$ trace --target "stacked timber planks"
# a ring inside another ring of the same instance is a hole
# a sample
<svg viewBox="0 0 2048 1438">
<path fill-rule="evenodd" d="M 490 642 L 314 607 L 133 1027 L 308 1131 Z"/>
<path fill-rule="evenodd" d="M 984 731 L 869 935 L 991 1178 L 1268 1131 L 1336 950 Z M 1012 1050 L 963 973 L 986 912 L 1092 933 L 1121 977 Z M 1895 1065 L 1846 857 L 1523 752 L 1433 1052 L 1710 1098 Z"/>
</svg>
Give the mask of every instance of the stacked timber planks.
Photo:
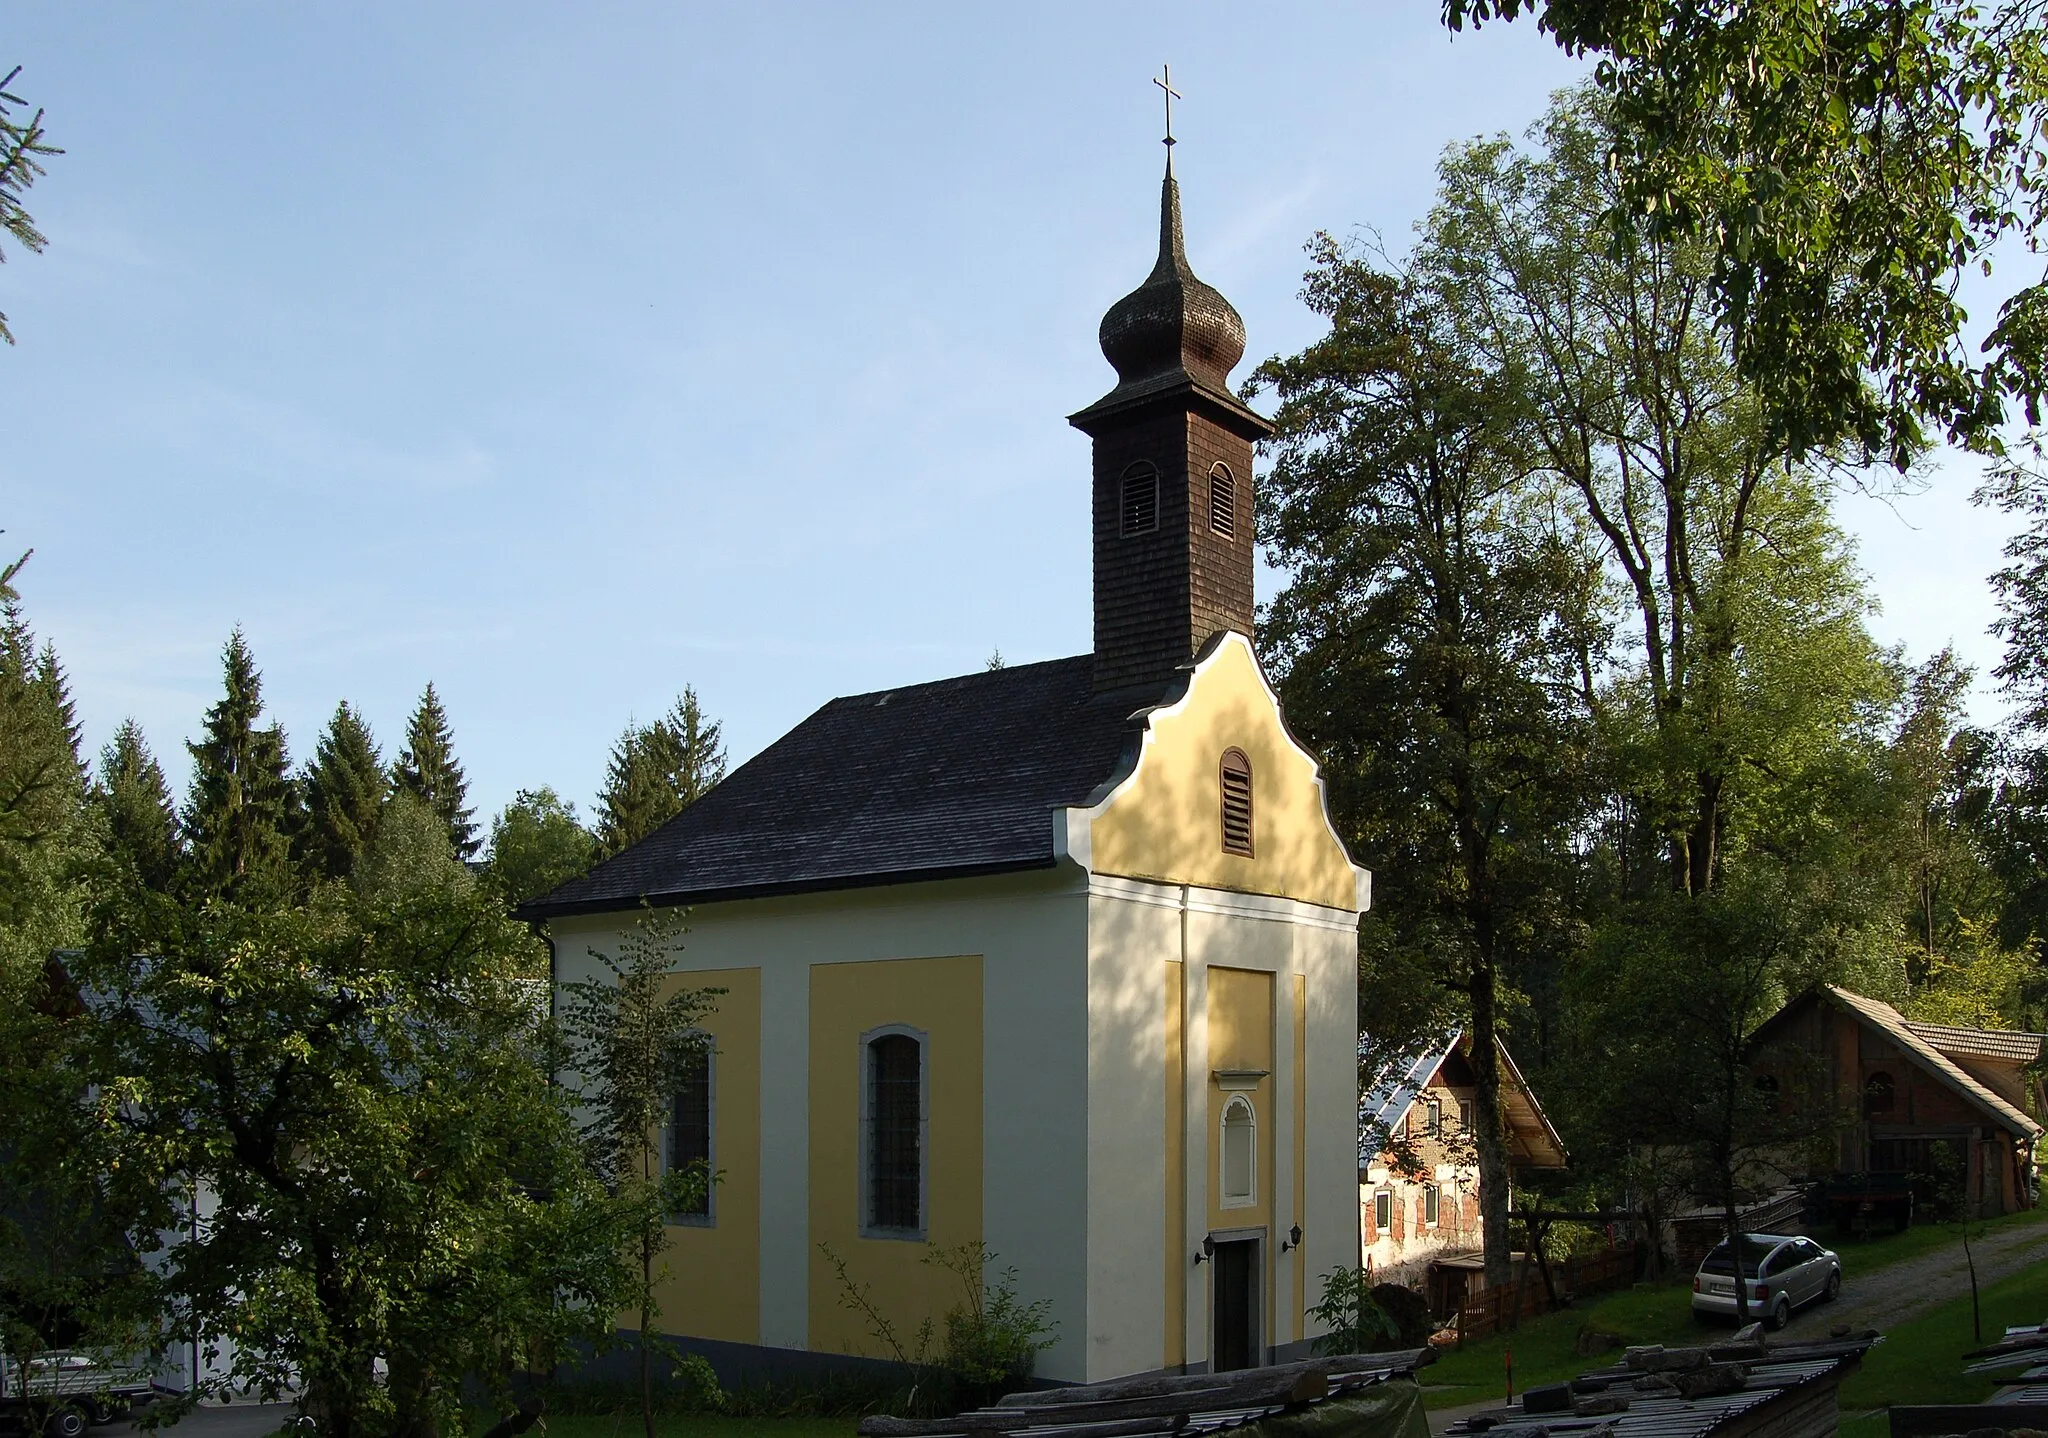
<svg viewBox="0 0 2048 1438">
<path fill-rule="evenodd" d="M 1892 1438 L 1942 1438 L 1946 1435 L 2036 1431 L 2048 1428 L 2048 1325 L 2008 1328 L 2001 1340 L 1964 1354 L 1965 1374 L 1995 1378 L 2008 1385 L 1982 1404 L 1898 1406 L 1889 1411 Z"/>
<path fill-rule="evenodd" d="M 1407 1378 L 1436 1357 L 1431 1349 L 1345 1356 L 1217 1374 L 1136 1377 L 1011 1395 L 996 1405 L 940 1419 L 910 1419 L 875 1415 L 860 1421 L 861 1438 L 985 1438 L 989 1435 L 1027 1435 L 1031 1438 L 1135 1438 L 1150 1435 L 1218 1433 L 1364 1391 L 1389 1380 Z"/>
<path fill-rule="evenodd" d="M 1768 1343 L 1747 1329 L 1732 1342 L 1683 1348 L 1646 1347 L 1628 1350 L 1623 1364 L 1590 1370 L 1569 1383 L 1525 1393 L 1521 1402 L 1461 1419 L 1447 1430 L 1450 1438 L 1710 1438 L 1833 1438 L 1839 1419 L 1837 1395 L 1840 1384 L 1876 1339 L 1875 1333 L 1817 1343 Z"/>
</svg>

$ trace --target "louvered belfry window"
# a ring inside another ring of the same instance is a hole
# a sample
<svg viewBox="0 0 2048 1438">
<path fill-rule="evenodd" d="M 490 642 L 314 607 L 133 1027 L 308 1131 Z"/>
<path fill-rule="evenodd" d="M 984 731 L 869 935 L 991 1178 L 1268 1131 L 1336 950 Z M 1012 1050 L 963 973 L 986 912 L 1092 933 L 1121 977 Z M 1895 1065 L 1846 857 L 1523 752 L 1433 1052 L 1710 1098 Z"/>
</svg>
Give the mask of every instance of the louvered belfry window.
<svg viewBox="0 0 2048 1438">
<path fill-rule="evenodd" d="M 1253 816 L 1252 771 L 1249 759 L 1240 749 L 1232 748 L 1223 754 L 1220 766 L 1222 845 L 1225 852 L 1249 857 L 1253 855 Z"/>
<path fill-rule="evenodd" d="M 877 1229 L 912 1231 L 922 1227 L 922 1044 L 905 1034 L 884 1034 L 868 1044 L 869 1188 L 868 1225 Z"/>
<path fill-rule="evenodd" d="M 1159 480 L 1157 469 L 1149 463 L 1141 462 L 1126 468 L 1121 480 L 1119 526 L 1121 536 L 1128 537 L 1154 532 L 1158 528 Z"/>
<path fill-rule="evenodd" d="M 1228 466 L 1219 462 L 1213 466 L 1209 476 L 1209 511 L 1211 528 L 1218 534 L 1225 537 L 1234 537 L 1236 520 L 1236 489 L 1234 477 Z"/>
</svg>

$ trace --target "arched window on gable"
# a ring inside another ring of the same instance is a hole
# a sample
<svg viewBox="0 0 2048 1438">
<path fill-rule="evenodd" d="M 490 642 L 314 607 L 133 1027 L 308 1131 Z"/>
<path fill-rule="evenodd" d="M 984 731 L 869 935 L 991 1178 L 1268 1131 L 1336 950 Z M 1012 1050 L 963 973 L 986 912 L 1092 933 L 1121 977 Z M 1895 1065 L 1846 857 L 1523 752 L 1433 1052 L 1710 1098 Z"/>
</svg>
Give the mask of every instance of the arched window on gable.
<svg viewBox="0 0 2048 1438">
<path fill-rule="evenodd" d="M 1131 537 L 1155 532 L 1158 527 L 1159 497 L 1159 476 L 1156 467 L 1148 462 L 1141 461 L 1126 468 L 1121 478 L 1119 493 L 1119 532 L 1122 537 Z"/>
<path fill-rule="evenodd" d="M 1224 751 L 1219 769 L 1222 847 L 1225 853 L 1253 857 L 1253 780 L 1251 762 L 1241 749 L 1233 748 Z"/>
<path fill-rule="evenodd" d="M 1227 1207 L 1247 1206 L 1256 1203 L 1256 1118 L 1250 1102 L 1243 1094 L 1233 1094 L 1225 1105 L 1222 1116 L 1220 1150 L 1221 1205 Z"/>
<path fill-rule="evenodd" d="M 1226 464 L 1218 461 L 1209 472 L 1208 490 L 1210 526 L 1215 533 L 1226 538 L 1234 537 L 1237 524 L 1237 495 L 1234 475 Z"/>
<path fill-rule="evenodd" d="M 1896 1108 L 1896 1092 L 1893 1078 L 1888 1072 L 1877 1071 L 1870 1074 L 1864 1084 L 1863 1109 L 1865 1118 L 1889 1116 Z"/>
</svg>

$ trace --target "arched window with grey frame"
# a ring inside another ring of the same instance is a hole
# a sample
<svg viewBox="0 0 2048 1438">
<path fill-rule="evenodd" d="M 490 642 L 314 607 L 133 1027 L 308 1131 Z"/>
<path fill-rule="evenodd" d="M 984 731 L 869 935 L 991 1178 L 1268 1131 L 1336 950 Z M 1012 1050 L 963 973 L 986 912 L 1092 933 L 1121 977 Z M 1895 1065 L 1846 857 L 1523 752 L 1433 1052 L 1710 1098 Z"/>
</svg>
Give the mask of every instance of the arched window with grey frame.
<svg viewBox="0 0 2048 1438">
<path fill-rule="evenodd" d="M 862 1036 L 861 1229 L 864 1236 L 923 1240 L 927 1224 L 928 1073 L 926 1037 L 920 1031 L 895 1025 Z"/>
</svg>

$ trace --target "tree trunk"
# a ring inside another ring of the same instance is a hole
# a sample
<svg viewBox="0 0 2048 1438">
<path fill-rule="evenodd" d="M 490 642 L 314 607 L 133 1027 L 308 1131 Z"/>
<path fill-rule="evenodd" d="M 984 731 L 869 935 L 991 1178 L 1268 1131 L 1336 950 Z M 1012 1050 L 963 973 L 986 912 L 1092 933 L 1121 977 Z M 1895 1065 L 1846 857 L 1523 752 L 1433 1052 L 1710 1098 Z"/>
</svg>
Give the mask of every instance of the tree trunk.
<svg viewBox="0 0 2048 1438">
<path fill-rule="evenodd" d="M 1466 1043 L 1475 1083 L 1473 1110 L 1477 1156 L 1485 1282 L 1489 1288 L 1505 1285 L 1511 1278 L 1509 1215 L 1511 1195 L 1500 1096 L 1500 1074 L 1495 1036 L 1497 1020 L 1493 975 L 1490 966 L 1475 966 L 1470 992 L 1472 1020 Z"/>
</svg>

